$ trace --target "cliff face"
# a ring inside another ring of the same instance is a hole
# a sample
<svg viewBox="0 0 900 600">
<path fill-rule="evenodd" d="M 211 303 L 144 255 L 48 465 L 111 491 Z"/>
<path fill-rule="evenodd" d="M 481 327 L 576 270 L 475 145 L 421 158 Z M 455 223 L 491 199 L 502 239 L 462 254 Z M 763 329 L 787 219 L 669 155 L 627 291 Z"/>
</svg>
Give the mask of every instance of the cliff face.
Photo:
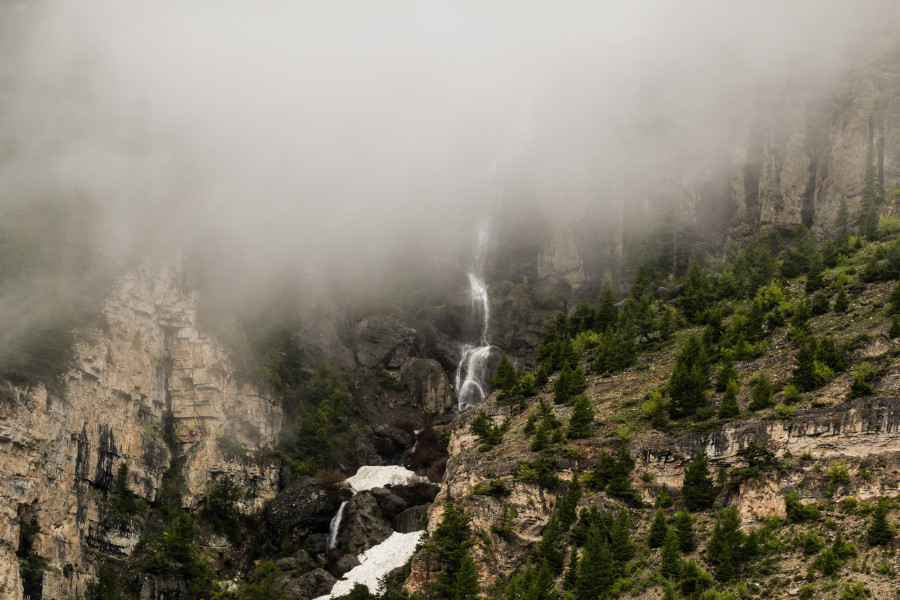
<svg viewBox="0 0 900 600">
<path fill-rule="evenodd" d="M 119 280 L 104 307 L 107 328 L 80 333 L 63 392 L 57 394 L 42 387 L 11 390 L 15 400 L 0 403 L 0 599 L 17 600 L 23 598 L 17 559 L 22 524 L 37 524 L 30 552 L 48 562 L 43 581 L 43 598 L 83 597 L 96 574 L 92 550 L 115 555 L 129 555 L 143 534 L 135 523 L 107 518 L 102 499 L 112 486 L 119 464 L 127 463 L 130 489 L 153 501 L 167 471 L 179 467 L 185 486 L 182 502 L 187 507 L 196 507 L 209 481 L 225 475 L 254 493 L 241 509 L 257 512 L 278 492 L 278 465 L 263 458 L 263 450 L 275 444 L 281 425 L 281 408 L 274 398 L 252 385 L 238 383 L 224 346 L 197 329 L 197 294 L 185 290 L 179 265 L 145 262 Z M 219 436 L 231 444 L 216 443 Z"/>
</svg>

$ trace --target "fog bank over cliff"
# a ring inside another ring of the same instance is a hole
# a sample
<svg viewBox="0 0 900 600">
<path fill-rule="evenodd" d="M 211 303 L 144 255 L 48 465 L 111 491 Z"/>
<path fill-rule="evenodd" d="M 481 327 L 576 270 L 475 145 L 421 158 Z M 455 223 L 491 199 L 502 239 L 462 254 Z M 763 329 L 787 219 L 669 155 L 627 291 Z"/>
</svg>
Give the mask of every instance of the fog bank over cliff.
<svg viewBox="0 0 900 600">
<path fill-rule="evenodd" d="M 528 146 L 529 164 L 564 179 L 575 162 L 597 182 L 627 172 L 636 177 L 661 161 L 684 161 L 697 171 L 714 167 L 732 127 L 760 108 L 758 100 L 788 84 L 814 86 L 836 80 L 851 61 L 876 54 L 887 27 L 896 22 L 897 3 L 883 0 L 756 2 L 741 6 L 707 0 L 676 2 L 652 0 L 605 7 L 596 3 L 480 2 L 130 2 L 64 1 L 1 2 L 5 39 L 0 70 L 0 197 L 5 205 L 51 198 L 85 203 L 94 218 L 86 236 L 111 253 L 209 243 L 235 273 L 283 273 L 290 268 L 374 281 L 389 271 L 397 255 L 466 257 L 491 162 L 511 145 Z"/>
</svg>

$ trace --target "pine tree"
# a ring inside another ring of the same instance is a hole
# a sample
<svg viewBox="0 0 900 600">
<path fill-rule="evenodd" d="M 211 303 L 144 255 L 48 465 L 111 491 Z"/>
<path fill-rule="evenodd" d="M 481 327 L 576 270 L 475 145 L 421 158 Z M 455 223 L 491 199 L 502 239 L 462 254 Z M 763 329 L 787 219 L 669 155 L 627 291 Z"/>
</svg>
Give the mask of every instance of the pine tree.
<svg viewBox="0 0 900 600">
<path fill-rule="evenodd" d="M 761 371 L 754 379 L 751 394 L 752 400 L 748 408 L 754 411 L 764 409 L 771 405 L 773 392 L 774 388 L 766 373 Z"/>
<path fill-rule="evenodd" d="M 889 506 L 886 502 L 882 501 L 878 505 L 873 514 L 871 522 L 867 532 L 867 539 L 870 545 L 875 546 L 882 546 L 887 544 L 893 539 L 895 532 L 887 520 Z"/>
<path fill-rule="evenodd" d="M 526 397 L 534 397 L 538 392 L 538 390 L 535 376 L 531 374 L 527 374 L 522 379 L 520 383 L 520 392 Z"/>
<path fill-rule="evenodd" d="M 683 510 L 676 513 L 674 520 L 674 526 L 678 539 L 680 549 L 683 553 L 687 554 L 691 552 L 695 549 L 696 545 L 693 527 L 694 519 L 689 512 Z"/>
<path fill-rule="evenodd" d="M 549 444 L 549 439 L 548 435 L 551 429 L 548 422 L 545 418 L 537 429 L 534 439 L 532 440 L 531 449 L 534 452 L 539 452 L 544 450 Z"/>
<path fill-rule="evenodd" d="M 815 358 L 817 344 L 816 340 L 813 338 L 804 342 L 799 349 L 794 359 L 793 382 L 801 391 L 810 391 L 816 387 Z"/>
<path fill-rule="evenodd" d="M 542 533 L 541 541 L 535 547 L 532 552 L 531 557 L 532 562 L 536 564 L 546 563 L 549 567 L 554 577 L 562 573 L 563 563 L 562 546 L 560 542 L 562 531 L 558 514 L 554 512 Z"/>
<path fill-rule="evenodd" d="M 682 492 L 686 507 L 692 512 L 708 508 L 713 505 L 714 497 L 713 481 L 710 476 L 707 457 L 699 446 L 690 463 L 685 470 Z"/>
<path fill-rule="evenodd" d="M 737 380 L 738 378 L 738 374 L 734 368 L 732 360 L 725 359 L 720 364 L 717 370 L 715 386 L 715 390 L 720 393 L 724 392 L 728 384 L 732 379 Z"/>
<path fill-rule="evenodd" d="M 692 262 L 688 272 L 684 288 L 684 293 L 680 300 L 680 305 L 688 321 L 695 324 L 700 323 L 702 317 L 707 310 L 712 300 L 712 287 L 707 270 L 696 262 Z"/>
<path fill-rule="evenodd" d="M 848 310 L 850 303 L 849 298 L 843 286 L 841 286 L 838 293 L 833 305 L 833 311 L 838 314 L 843 314 Z"/>
<path fill-rule="evenodd" d="M 606 288 L 601 298 L 594 321 L 594 330 L 601 334 L 611 327 L 614 326 L 618 318 L 618 313 L 616 307 L 616 299 L 611 289 Z"/>
<path fill-rule="evenodd" d="M 661 508 L 656 511 L 654 519 L 648 534 L 648 546 L 651 548 L 658 548 L 662 546 L 665 540 L 667 534 L 668 528 L 663 510 Z"/>
<path fill-rule="evenodd" d="M 518 384 L 518 379 L 515 368 L 508 359 L 505 353 L 502 356 L 495 375 L 491 382 L 491 386 L 507 392 L 514 390 Z"/>
<path fill-rule="evenodd" d="M 569 397 L 573 398 L 581 394 L 586 390 L 587 386 L 585 375 L 580 365 L 578 365 L 573 369 L 569 378 Z"/>
<path fill-rule="evenodd" d="M 717 520 L 707 547 L 707 557 L 710 563 L 716 567 L 716 579 L 722 582 L 732 581 L 735 577 L 736 569 L 742 559 L 742 550 L 746 537 L 740 530 L 740 519 L 734 506 L 722 510 L 717 516 Z"/>
<path fill-rule="evenodd" d="M 560 525 L 563 531 L 567 530 L 577 521 L 576 507 L 582 496 L 582 490 L 577 471 L 573 471 L 573 476 L 565 494 L 560 502 L 559 509 L 559 517 Z"/>
<path fill-rule="evenodd" d="M 664 341 L 670 340 L 677 328 L 677 314 L 675 309 L 667 305 L 664 309 L 662 319 L 661 317 L 659 326 L 660 334 L 660 338 Z"/>
<path fill-rule="evenodd" d="M 577 600 L 596 600 L 604 595 L 613 583 L 615 574 L 612 555 L 603 533 L 594 523 L 587 532 L 587 537 L 582 556 L 579 562 L 577 582 L 575 588 L 575 596 Z"/>
<path fill-rule="evenodd" d="M 570 419 L 566 434 L 568 438 L 572 439 L 585 438 L 590 436 L 595 413 L 590 401 L 586 395 L 580 395 L 575 400 L 574 407 Z"/>
<path fill-rule="evenodd" d="M 459 573 L 468 567 L 464 565 L 470 560 L 469 550 L 473 544 L 470 538 L 470 518 L 459 504 L 448 503 L 445 508 L 442 520 L 430 538 L 429 547 L 443 570 L 437 575 L 437 580 L 433 586 L 434 590 L 439 597 L 446 600 L 456 600 Z M 477 593 L 477 578 L 476 580 L 476 595 Z"/>
<path fill-rule="evenodd" d="M 618 513 L 610 528 L 610 540 L 611 550 L 615 564 L 622 568 L 634 555 L 636 550 L 634 542 L 631 535 L 631 523 L 627 511 L 623 508 Z"/>
<path fill-rule="evenodd" d="M 565 363 L 554 386 L 554 403 L 559 405 L 567 403 L 571 397 L 570 390 L 572 371 L 568 363 Z"/>
<path fill-rule="evenodd" d="M 740 410 L 737 398 L 737 394 L 739 390 L 739 384 L 735 378 L 729 381 L 724 394 L 718 415 L 721 419 L 735 418 L 740 415 Z"/>
<path fill-rule="evenodd" d="M 673 500 L 669 492 L 668 487 L 665 483 L 663 483 L 660 490 L 657 494 L 655 500 L 655 505 L 660 508 L 667 508 L 673 505 Z"/>
<path fill-rule="evenodd" d="M 476 600 L 479 596 L 479 578 L 475 563 L 471 555 L 467 553 L 461 563 L 455 579 L 451 598 L 454 600 Z"/>
<path fill-rule="evenodd" d="M 685 343 L 676 359 L 676 363 L 667 388 L 668 394 L 671 400 L 669 407 L 672 419 L 693 415 L 696 409 L 706 404 L 706 391 L 710 385 L 707 373 L 707 357 L 701 341 L 696 335 L 692 335 Z"/>
<path fill-rule="evenodd" d="M 667 530 L 662 547 L 661 556 L 661 574 L 666 578 L 672 580 L 677 580 L 680 573 L 680 558 L 681 554 L 677 535 L 671 528 L 667 528 Z"/>
<path fill-rule="evenodd" d="M 840 199 L 839 209 L 836 217 L 835 224 L 839 239 L 843 239 L 844 236 L 849 235 L 849 214 L 846 196 L 842 195 Z"/>
</svg>

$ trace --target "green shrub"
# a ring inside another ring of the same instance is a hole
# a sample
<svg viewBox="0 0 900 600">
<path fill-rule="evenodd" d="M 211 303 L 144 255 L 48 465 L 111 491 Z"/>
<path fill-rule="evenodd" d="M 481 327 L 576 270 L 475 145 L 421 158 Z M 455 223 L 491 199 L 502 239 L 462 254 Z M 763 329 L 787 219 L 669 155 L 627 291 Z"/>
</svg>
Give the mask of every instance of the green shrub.
<svg viewBox="0 0 900 600">
<path fill-rule="evenodd" d="M 794 418 L 796 414 L 796 407 L 780 404 L 775 407 L 774 412 L 776 418 L 785 420 Z"/>
<path fill-rule="evenodd" d="M 553 457 L 542 456 L 532 461 L 520 461 L 513 470 L 513 476 L 516 481 L 538 484 L 549 489 L 554 490 L 558 488 L 560 484 L 560 480 L 557 474 L 558 468 L 557 460 Z"/>
<path fill-rule="evenodd" d="M 818 506 L 813 504 L 807 505 L 802 503 L 800 494 L 795 490 L 792 489 L 786 494 L 785 499 L 787 518 L 792 522 L 798 522 L 817 521 L 821 519 L 821 512 Z"/>
</svg>

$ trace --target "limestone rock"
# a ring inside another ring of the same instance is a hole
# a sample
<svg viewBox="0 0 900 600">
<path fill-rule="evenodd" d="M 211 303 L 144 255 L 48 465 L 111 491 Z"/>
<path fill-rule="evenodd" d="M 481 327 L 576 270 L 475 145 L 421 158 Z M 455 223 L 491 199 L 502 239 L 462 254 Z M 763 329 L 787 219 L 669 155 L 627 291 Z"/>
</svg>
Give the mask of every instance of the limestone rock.
<svg viewBox="0 0 900 600">
<path fill-rule="evenodd" d="M 365 319 L 358 324 L 356 330 L 356 357 L 360 364 L 369 368 L 373 368 L 380 364 L 393 368 L 399 368 L 409 356 L 415 340 L 416 331 L 395 315 L 389 314 L 378 314 Z"/>
<path fill-rule="evenodd" d="M 428 505 L 420 505 L 409 508 L 398 514 L 392 520 L 392 524 L 395 531 L 402 533 L 410 533 L 422 530 L 426 528 L 428 520 Z"/>
<path fill-rule="evenodd" d="M 410 358 L 402 366 L 400 372 L 400 379 L 408 385 L 409 392 L 417 407 L 429 414 L 436 415 L 445 415 L 456 409 L 456 398 L 451 384 L 442 366 L 435 360 L 423 358 Z"/>
</svg>

